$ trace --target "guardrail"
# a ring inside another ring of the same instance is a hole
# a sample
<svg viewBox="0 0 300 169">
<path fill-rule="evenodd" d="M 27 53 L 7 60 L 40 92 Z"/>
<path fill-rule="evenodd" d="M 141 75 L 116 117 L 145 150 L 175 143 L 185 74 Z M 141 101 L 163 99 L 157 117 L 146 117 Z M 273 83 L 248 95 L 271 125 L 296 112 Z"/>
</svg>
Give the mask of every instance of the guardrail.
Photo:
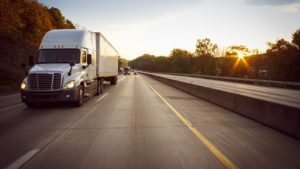
<svg viewBox="0 0 300 169">
<path fill-rule="evenodd" d="M 169 85 L 176 88 L 195 96 L 213 103 L 232 111 L 264 124 L 280 131 L 297 138 L 300 138 L 300 111 L 299 107 L 293 107 L 269 101 L 251 97 L 239 94 L 216 89 L 187 82 L 179 81 L 169 78 L 160 76 L 156 74 L 145 72 L 139 72 Z"/>
<path fill-rule="evenodd" d="M 228 81 L 233 82 L 250 84 L 267 86 L 284 88 L 295 89 L 300 90 L 300 83 L 298 82 L 292 82 L 278 81 L 270 80 L 256 79 L 238 78 L 232 77 L 214 76 L 204 75 L 190 74 L 174 73 L 158 72 L 154 72 L 157 73 L 173 75 L 182 76 L 193 77 L 209 79 L 216 80 Z"/>
</svg>

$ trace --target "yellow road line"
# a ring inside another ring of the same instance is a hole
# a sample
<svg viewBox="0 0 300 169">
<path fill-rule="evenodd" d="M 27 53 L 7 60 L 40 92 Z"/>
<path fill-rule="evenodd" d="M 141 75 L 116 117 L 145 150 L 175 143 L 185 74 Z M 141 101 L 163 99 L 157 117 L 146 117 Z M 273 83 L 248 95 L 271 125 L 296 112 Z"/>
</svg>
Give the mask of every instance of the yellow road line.
<svg viewBox="0 0 300 169">
<path fill-rule="evenodd" d="M 221 161 L 224 166 L 228 169 L 237 169 L 238 167 L 222 152 L 212 143 L 200 132 L 194 127 L 193 128 L 192 123 L 185 118 L 163 97 L 147 82 L 142 78 L 146 83 L 163 102 L 176 114 L 179 118 L 194 134 L 208 149 L 213 154 L 217 157 L 217 159 Z"/>
</svg>

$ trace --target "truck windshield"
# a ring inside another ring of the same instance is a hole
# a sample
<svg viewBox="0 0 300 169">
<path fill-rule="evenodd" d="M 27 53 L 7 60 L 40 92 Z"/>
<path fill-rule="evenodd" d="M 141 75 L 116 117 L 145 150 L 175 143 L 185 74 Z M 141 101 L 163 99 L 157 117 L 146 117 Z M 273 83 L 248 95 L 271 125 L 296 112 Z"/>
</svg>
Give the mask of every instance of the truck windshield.
<svg viewBox="0 0 300 169">
<path fill-rule="evenodd" d="M 80 50 L 78 49 L 40 49 L 38 55 L 38 63 L 80 63 Z"/>
</svg>

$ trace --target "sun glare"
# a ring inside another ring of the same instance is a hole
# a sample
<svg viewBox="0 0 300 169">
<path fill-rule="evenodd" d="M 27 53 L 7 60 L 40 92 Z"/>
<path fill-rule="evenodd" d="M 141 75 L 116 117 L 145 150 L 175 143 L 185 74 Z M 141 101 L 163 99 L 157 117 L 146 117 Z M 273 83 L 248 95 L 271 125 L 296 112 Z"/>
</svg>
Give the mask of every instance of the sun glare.
<svg viewBox="0 0 300 169">
<path fill-rule="evenodd" d="M 247 56 L 244 52 L 237 52 L 236 55 L 237 59 L 233 67 L 234 70 L 237 68 L 240 63 L 242 64 L 247 68 L 249 68 L 249 64 L 247 62 L 244 57 Z"/>
<path fill-rule="evenodd" d="M 242 55 L 238 55 L 238 59 L 240 60 L 244 58 L 244 56 Z"/>
<path fill-rule="evenodd" d="M 238 59 L 240 60 L 244 59 L 245 54 L 241 52 L 238 52 L 237 55 Z"/>
</svg>

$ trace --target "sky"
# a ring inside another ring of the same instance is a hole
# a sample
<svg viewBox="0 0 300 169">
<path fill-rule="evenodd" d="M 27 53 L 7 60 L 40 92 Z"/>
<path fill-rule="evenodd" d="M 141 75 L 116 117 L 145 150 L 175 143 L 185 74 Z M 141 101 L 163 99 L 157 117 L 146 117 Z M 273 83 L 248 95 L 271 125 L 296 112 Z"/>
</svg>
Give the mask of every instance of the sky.
<svg viewBox="0 0 300 169">
<path fill-rule="evenodd" d="M 158 56 L 168 56 L 173 48 L 179 48 L 194 52 L 197 39 L 209 38 L 221 48 L 223 48 L 233 45 L 245 45 L 251 49 L 259 49 L 260 53 L 267 49 L 267 42 L 276 42 L 277 39 L 282 38 L 290 41 L 293 33 L 300 28 L 300 0 L 40 0 L 38 1 L 49 7 L 55 7 L 60 9 L 63 15 L 74 23 L 80 28 L 102 33 L 120 53 L 121 57 L 131 60 L 146 53 Z"/>
</svg>

